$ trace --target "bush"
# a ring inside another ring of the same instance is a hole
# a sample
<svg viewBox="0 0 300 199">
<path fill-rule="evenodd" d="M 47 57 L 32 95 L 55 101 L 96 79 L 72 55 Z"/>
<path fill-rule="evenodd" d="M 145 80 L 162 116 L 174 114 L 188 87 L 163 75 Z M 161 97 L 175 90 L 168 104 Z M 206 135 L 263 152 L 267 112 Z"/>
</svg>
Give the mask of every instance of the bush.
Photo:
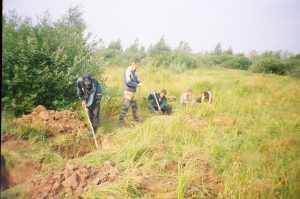
<svg viewBox="0 0 300 199">
<path fill-rule="evenodd" d="M 251 65 L 252 62 L 246 57 L 242 56 L 231 56 L 231 58 L 224 62 L 223 65 L 228 68 L 240 69 L 244 70 L 248 70 L 250 65 Z"/>
<path fill-rule="evenodd" d="M 250 67 L 251 71 L 259 73 L 270 73 L 281 74 L 281 75 L 285 73 L 286 67 L 284 63 L 282 63 L 282 61 L 278 59 L 272 58 L 265 58 L 258 61 Z"/>
<path fill-rule="evenodd" d="M 72 102 L 77 98 L 75 84 L 77 78 L 83 71 L 90 72 L 93 76 L 101 70 L 102 66 L 93 54 L 96 51 L 97 41 L 90 41 L 91 35 L 84 37 L 84 31 L 86 27 L 81 16 L 82 14 L 78 8 L 70 8 L 67 14 L 59 20 L 52 22 L 48 14 L 34 26 L 30 18 L 23 19 L 14 13 L 8 16 L 3 16 L 3 33 L 2 70 L 3 74 L 2 91 L 2 104 L 7 107 L 13 110 L 16 115 L 28 112 L 35 106 L 41 104 L 50 109 L 56 109 L 67 105 Z"/>
</svg>

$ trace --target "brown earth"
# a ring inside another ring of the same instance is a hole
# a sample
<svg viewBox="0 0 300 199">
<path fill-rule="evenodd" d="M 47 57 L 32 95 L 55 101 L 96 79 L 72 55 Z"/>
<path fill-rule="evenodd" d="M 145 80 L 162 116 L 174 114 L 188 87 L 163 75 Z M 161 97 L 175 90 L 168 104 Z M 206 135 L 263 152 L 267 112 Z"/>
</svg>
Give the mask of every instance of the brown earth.
<svg viewBox="0 0 300 199">
<path fill-rule="evenodd" d="M 205 161 L 200 159 L 196 159 L 198 160 L 193 160 L 193 161 L 186 165 L 185 173 L 185 177 L 187 181 L 185 196 L 187 198 L 217 198 L 219 194 L 220 195 L 223 188 L 223 184 L 222 183 L 219 175 L 217 171 Z"/>
<path fill-rule="evenodd" d="M 54 141 L 61 138 L 57 137 L 52 140 L 49 140 L 49 146 L 59 153 L 62 157 L 70 159 L 77 157 L 82 156 L 96 149 L 95 146 L 94 141 L 93 139 L 89 137 L 87 133 L 81 133 L 83 134 L 77 133 L 79 134 L 72 134 L 64 135 L 62 136 L 67 136 L 66 137 L 62 143 Z"/>
<path fill-rule="evenodd" d="M 106 161 L 101 168 L 94 168 L 90 166 L 81 164 L 71 165 L 73 164 L 68 164 L 61 170 L 50 173 L 49 175 L 43 178 L 38 179 L 32 182 L 27 193 L 26 198 L 30 199 L 55 198 L 61 198 L 65 196 L 71 196 L 72 198 L 78 196 L 82 193 L 88 190 L 89 187 L 94 186 L 105 184 L 112 182 L 118 178 L 119 173 L 117 168 L 111 165 L 110 161 Z"/>
<path fill-rule="evenodd" d="M 236 119 L 234 119 L 227 117 L 223 116 L 219 116 L 217 117 L 213 120 L 215 124 L 216 123 L 217 125 L 224 126 L 231 126 L 236 124 L 237 123 Z"/>
<path fill-rule="evenodd" d="M 1 184 L 5 185 L 6 189 L 7 188 L 13 187 L 20 184 L 26 183 L 30 181 L 36 177 L 41 169 L 41 165 L 38 163 L 25 159 L 21 156 L 20 159 L 9 160 L 7 161 L 13 161 L 9 163 L 9 168 L 5 168 L 8 166 L 4 162 L 8 160 L 5 157 L 5 154 L 1 154 Z M 25 151 L 28 149 L 29 145 L 28 141 L 22 140 L 18 140 L 14 135 L 10 134 L 5 134 L 1 139 L 1 151 L 5 153 L 6 152 L 12 152 L 12 151 L 17 153 Z M 26 173 L 26 175 L 23 174 Z"/>
<path fill-rule="evenodd" d="M 220 177 L 218 173 L 213 167 L 203 160 L 199 159 L 187 159 L 185 163 L 181 163 L 182 171 L 183 171 L 185 187 L 184 198 L 217 198 L 221 193 L 223 186 Z M 161 175 L 154 172 L 145 174 L 139 173 L 137 171 L 137 175 L 140 176 L 140 181 L 139 186 L 142 192 L 147 196 L 151 198 L 160 198 L 173 199 L 177 198 L 177 189 L 178 183 L 177 179 L 179 164 L 176 160 L 171 160 L 166 163 L 165 169 L 167 173 L 166 175 Z"/>
<path fill-rule="evenodd" d="M 189 116 L 185 118 L 186 123 L 190 126 L 198 130 L 198 131 L 202 131 L 206 129 L 208 126 L 207 122 L 203 120 L 199 120 L 195 118 L 191 117 L 193 116 Z"/>
<path fill-rule="evenodd" d="M 39 127 L 44 129 L 49 135 L 54 135 L 64 133 L 75 133 L 81 130 L 88 131 L 89 131 L 89 127 L 88 126 L 85 122 L 81 121 L 77 113 L 69 111 L 69 110 L 58 112 L 60 111 L 47 110 L 44 106 L 40 105 L 35 108 L 31 114 L 25 115 L 17 120 L 17 123 L 24 125 L 28 127 L 33 128 Z"/>
<path fill-rule="evenodd" d="M 177 184 L 177 180 L 175 176 L 167 176 L 154 174 L 150 174 L 148 175 L 144 175 L 141 180 L 140 183 L 140 187 L 144 194 L 145 194 L 151 198 L 155 198 L 160 199 L 160 198 L 169 199 L 177 198 L 176 194 Z"/>
<path fill-rule="evenodd" d="M 21 151 L 25 151 L 27 150 L 29 145 L 28 141 L 23 140 L 19 140 L 12 134 L 5 134 L 1 139 L 1 149 L 6 150 L 11 150 L 21 152 Z"/>
</svg>

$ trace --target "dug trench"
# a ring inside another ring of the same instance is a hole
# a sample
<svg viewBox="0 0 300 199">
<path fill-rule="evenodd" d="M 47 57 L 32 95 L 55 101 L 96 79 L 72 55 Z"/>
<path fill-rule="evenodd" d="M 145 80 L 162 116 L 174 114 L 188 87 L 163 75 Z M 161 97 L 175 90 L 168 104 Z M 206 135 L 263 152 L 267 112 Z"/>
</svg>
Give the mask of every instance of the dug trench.
<svg viewBox="0 0 300 199">
<path fill-rule="evenodd" d="M 1 136 L 1 190 L 5 190 L 21 184 L 27 184 L 40 175 L 41 172 L 44 166 L 43 160 L 36 160 L 30 157 L 36 155 L 33 147 L 36 143 L 31 142 L 32 132 L 36 132 L 34 136 L 42 136 L 48 138 L 41 144 L 46 146 L 37 150 L 50 149 L 54 154 L 56 153 L 64 159 L 67 160 L 84 155 L 94 150 L 94 142 L 87 135 L 90 131 L 87 124 L 81 119 L 77 113 L 69 111 L 61 111 L 61 112 L 49 110 L 42 106 L 37 106 L 31 113 L 15 120 L 13 123 L 18 128 L 14 128 L 15 132 L 6 133 L 5 135 Z"/>
<path fill-rule="evenodd" d="M 91 188 L 99 186 L 106 186 L 121 178 L 126 178 L 126 171 L 122 173 L 118 170 L 118 166 L 113 164 L 109 161 L 104 162 L 101 166 L 93 167 L 83 164 L 72 164 L 67 162 L 72 158 L 82 156 L 94 150 L 94 143 L 86 134 L 89 130 L 87 125 L 76 113 L 69 111 L 64 111 L 60 112 L 47 110 L 42 106 L 38 106 L 32 113 L 16 120 L 16 124 L 24 126 L 29 129 L 32 128 L 42 128 L 48 136 L 46 144 L 66 160 L 63 167 L 41 175 L 41 171 L 43 168 L 43 162 L 38 162 L 24 159 L 18 160 L 12 160 L 8 158 L 9 162 L 6 162 L 6 156 L 1 153 L 1 189 L 6 189 L 19 185 L 26 184 L 26 189 L 25 198 L 60 198 L 65 196 L 70 197 L 77 197 Z M 203 160 L 197 160 L 190 163 L 187 159 L 184 166 L 188 172 L 184 174 L 187 181 L 185 196 L 188 198 L 215 198 L 222 190 L 222 182 L 216 170 Z M 138 180 L 138 188 L 142 195 L 153 198 L 177 198 L 178 178 L 178 169 L 182 163 L 175 160 L 167 162 L 165 169 L 167 175 L 162 175 L 154 171 L 140 172 L 135 173 Z M 22 139 L 12 134 L 7 134 L 1 138 L 1 151 L 10 151 L 16 153 L 20 153 L 29 150 L 31 144 L 28 139 Z M 101 150 L 106 151 L 112 150 L 114 147 L 108 136 L 104 136 L 100 144 L 102 146 Z M 206 125 L 196 124 L 196 127 L 206 128 Z M 164 148 L 155 152 L 164 153 Z M 190 123 L 196 123 L 193 119 Z"/>
</svg>

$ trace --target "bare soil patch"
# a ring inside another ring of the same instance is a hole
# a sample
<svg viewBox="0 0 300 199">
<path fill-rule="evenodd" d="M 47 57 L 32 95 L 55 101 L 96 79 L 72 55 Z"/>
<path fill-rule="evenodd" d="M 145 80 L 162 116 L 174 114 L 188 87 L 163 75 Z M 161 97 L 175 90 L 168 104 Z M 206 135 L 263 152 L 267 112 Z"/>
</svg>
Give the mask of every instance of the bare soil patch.
<svg viewBox="0 0 300 199">
<path fill-rule="evenodd" d="M 185 195 L 186 198 L 217 198 L 218 196 L 221 192 L 223 188 L 223 184 L 222 183 L 219 175 L 215 169 L 203 160 L 197 159 L 198 160 L 194 160 L 187 165 L 186 164 L 185 173 L 185 177 L 187 181 L 187 185 Z"/>
<path fill-rule="evenodd" d="M 213 120 L 214 122 L 215 123 L 220 126 L 229 126 L 236 125 L 237 122 L 236 119 L 231 118 L 223 116 L 218 116 Z"/>
<path fill-rule="evenodd" d="M 190 116 L 189 116 L 185 118 L 186 123 L 190 126 L 198 130 L 198 131 L 202 131 L 206 129 L 208 126 L 207 122 L 206 121 L 197 119 Z"/>
<path fill-rule="evenodd" d="M 47 110 L 44 106 L 40 105 L 35 108 L 31 114 L 25 115 L 17 120 L 17 123 L 24 125 L 31 128 L 40 127 L 44 129 L 48 134 L 53 136 L 54 135 L 62 133 L 75 133 L 79 131 L 80 130 L 88 131 L 89 130 L 88 126 L 84 121 L 80 120 L 80 119 L 77 113 L 69 111 L 70 110 L 62 111 L 58 112 L 60 111 Z"/>
<path fill-rule="evenodd" d="M 105 162 L 101 168 L 94 168 L 90 166 L 82 164 L 75 164 L 77 165 L 68 164 L 61 170 L 56 171 L 51 173 L 47 176 L 43 178 L 38 179 L 32 182 L 25 198 L 31 199 L 50 198 L 61 198 L 65 196 L 68 196 L 73 198 L 88 190 L 89 187 L 102 185 L 110 183 L 116 180 L 119 176 L 119 172 L 117 168 L 111 165 L 110 161 Z"/>
</svg>

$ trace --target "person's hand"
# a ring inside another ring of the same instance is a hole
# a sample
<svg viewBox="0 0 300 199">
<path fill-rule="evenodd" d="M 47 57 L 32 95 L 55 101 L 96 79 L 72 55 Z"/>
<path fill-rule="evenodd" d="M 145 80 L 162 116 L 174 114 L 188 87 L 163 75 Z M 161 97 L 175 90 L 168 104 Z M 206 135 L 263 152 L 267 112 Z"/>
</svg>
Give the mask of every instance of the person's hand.
<svg viewBox="0 0 300 199">
<path fill-rule="evenodd" d="M 138 86 L 139 87 L 143 84 L 141 83 L 139 83 Z"/>
<path fill-rule="evenodd" d="M 84 100 L 81 102 L 82 106 L 87 113 L 88 110 L 86 106 L 86 102 Z"/>
</svg>

